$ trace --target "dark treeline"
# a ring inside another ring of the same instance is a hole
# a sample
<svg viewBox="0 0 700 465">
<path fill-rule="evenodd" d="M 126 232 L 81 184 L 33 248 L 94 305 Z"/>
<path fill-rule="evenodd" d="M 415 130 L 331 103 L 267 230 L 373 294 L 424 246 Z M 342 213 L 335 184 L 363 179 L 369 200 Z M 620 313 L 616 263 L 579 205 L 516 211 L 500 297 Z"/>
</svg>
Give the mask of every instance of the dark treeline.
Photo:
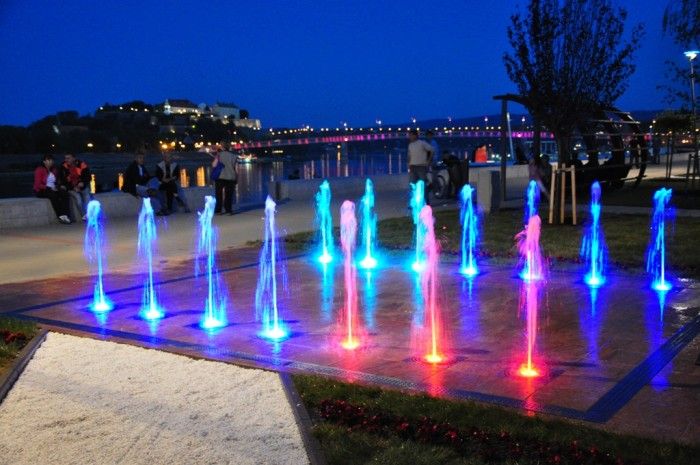
<svg viewBox="0 0 700 465">
<path fill-rule="evenodd" d="M 0 154 L 51 153 L 115 152 L 126 151 L 132 152 L 139 148 L 157 149 L 162 143 L 171 144 L 175 142 L 173 149 L 191 150 L 197 142 L 222 142 L 248 140 L 252 134 L 249 129 L 226 124 L 219 120 L 202 116 L 197 118 L 192 115 L 164 115 L 159 105 L 151 105 L 138 100 L 116 105 L 104 104 L 95 113 L 81 116 L 76 110 L 63 111 L 45 117 L 25 127 L 4 125 L 0 127 Z M 241 114 L 247 116 L 247 111 L 242 110 Z"/>
</svg>

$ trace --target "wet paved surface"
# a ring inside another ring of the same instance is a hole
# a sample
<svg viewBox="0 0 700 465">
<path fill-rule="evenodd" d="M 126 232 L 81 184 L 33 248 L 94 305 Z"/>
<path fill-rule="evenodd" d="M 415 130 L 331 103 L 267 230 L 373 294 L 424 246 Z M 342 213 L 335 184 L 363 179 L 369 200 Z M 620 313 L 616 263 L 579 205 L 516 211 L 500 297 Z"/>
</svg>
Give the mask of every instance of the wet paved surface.
<svg viewBox="0 0 700 465">
<path fill-rule="evenodd" d="M 257 279 L 257 251 L 243 250 L 225 252 L 220 260 L 221 274 L 229 294 L 228 326 L 211 333 L 199 328 L 206 288 L 204 278 L 195 276 L 193 263 L 164 264 L 159 276 L 158 294 L 167 316 L 154 324 L 139 318 L 143 274 L 115 274 L 106 277 L 106 287 L 117 308 L 102 318 L 89 311 L 92 284 L 87 277 L 61 278 L 0 286 L 0 312 L 33 319 L 58 330 L 208 358 L 278 370 L 313 373 L 351 381 L 429 393 L 440 396 L 481 401 L 591 422 L 614 430 L 688 442 L 700 443 L 700 428 L 694 418 L 700 407 L 700 367 L 693 364 L 700 350 L 700 285 L 676 280 L 674 289 L 662 297 L 648 288 L 646 277 L 620 273 L 609 276 L 606 284 L 594 296 L 576 271 L 551 272 L 540 290 L 536 363 L 544 376 L 527 380 L 515 374 L 525 355 L 525 314 L 521 309 L 526 289 L 511 268 L 482 266 L 482 274 L 470 281 L 460 276 L 453 258 L 445 256 L 440 266 L 438 302 L 446 333 L 439 344 L 448 361 L 435 366 L 422 361 L 423 351 L 411 344 L 416 329 L 412 322 L 422 321 L 423 303 L 417 274 L 409 269 L 409 254 L 391 253 L 379 270 L 357 273 L 359 320 L 362 326 L 361 347 L 351 352 L 339 346 L 342 330 L 337 320 L 344 307 L 343 266 L 339 263 L 323 268 L 314 263 L 310 255 L 290 255 L 285 261 L 288 292 L 280 294 L 280 310 L 292 337 L 275 344 L 259 337 L 260 325 L 255 318 L 254 298 Z"/>
</svg>

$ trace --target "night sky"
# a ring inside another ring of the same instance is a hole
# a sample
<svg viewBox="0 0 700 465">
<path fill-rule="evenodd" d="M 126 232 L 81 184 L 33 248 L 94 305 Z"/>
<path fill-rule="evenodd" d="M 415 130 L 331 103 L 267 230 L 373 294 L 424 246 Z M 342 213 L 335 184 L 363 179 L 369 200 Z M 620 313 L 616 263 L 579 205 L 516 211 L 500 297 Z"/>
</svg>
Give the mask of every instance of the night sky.
<svg viewBox="0 0 700 465">
<path fill-rule="evenodd" d="M 55 111 L 73 109 L 86 114 L 105 102 L 116 103 L 137 99 L 157 104 L 167 98 L 188 98 L 196 103 L 233 102 L 246 109 L 265 126 L 338 126 L 343 120 L 354 126 L 368 126 L 380 117 L 385 123 L 408 121 L 412 115 L 420 119 L 496 114 L 500 108 L 491 96 L 516 90 L 506 74 L 501 55 L 507 50 L 506 28 L 517 1 L 346 1 L 123 1 L 119 2 L 0 0 L 0 124 L 26 124 Z M 629 10 L 628 31 L 635 22 L 645 23 L 646 35 L 637 56 L 637 70 L 626 93 L 617 103 L 623 109 L 657 109 L 665 106 L 656 86 L 664 81 L 664 59 L 683 55 L 661 31 L 661 17 L 666 0 L 617 0 Z"/>
</svg>

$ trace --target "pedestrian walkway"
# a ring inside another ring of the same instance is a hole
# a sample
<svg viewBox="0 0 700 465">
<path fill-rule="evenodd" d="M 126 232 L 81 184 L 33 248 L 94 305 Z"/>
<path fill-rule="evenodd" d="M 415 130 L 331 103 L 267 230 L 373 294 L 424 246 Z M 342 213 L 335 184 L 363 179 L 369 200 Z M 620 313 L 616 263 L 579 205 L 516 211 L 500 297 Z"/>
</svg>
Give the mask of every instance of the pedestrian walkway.
<svg viewBox="0 0 700 465">
<path fill-rule="evenodd" d="M 77 224 L 68 226 L 54 225 L 37 228 L 3 231 L 0 243 L 0 284 L 71 275 L 85 275 L 88 271 L 82 252 L 84 226 Z M 158 253 L 163 265 L 191 258 L 196 244 L 197 218 L 196 213 L 188 214 L 177 214 L 157 218 L 158 242 Z M 105 224 L 107 265 L 109 270 L 129 272 L 136 263 L 137 217 L 111 221 L 108 217 Z M 219 251 L 243 246 L 262 237 L 264 212 L 261 207 L 232 215 L 215 216 L 214 224 L 219 228 Z M 290 201 L 278 205 L 277 223 L 282 235 L 315 230 L 315 205 L 313 200 L 305 201 Z M 379 219 L 403 216 L 407 214 L 408 190 L 401 190 L 377 196 L 375 207 Z M 333 198 L 332 209 L 335 226 L 339 224 L 339 209 L 344 198 Z M 451 200 L 447 205 L 455 205 Z"/>
</svg>

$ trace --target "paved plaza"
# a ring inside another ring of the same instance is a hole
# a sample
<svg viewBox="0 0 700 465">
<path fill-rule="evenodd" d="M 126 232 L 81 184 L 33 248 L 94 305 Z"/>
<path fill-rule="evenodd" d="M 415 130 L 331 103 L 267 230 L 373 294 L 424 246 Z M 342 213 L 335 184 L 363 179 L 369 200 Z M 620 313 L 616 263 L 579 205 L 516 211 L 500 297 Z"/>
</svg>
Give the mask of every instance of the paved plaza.
<svg viewBox="0 0 700 465">
<path fill-rule="evenodd" d="M 598 424 L 613 430 L 696 443 L 700 430 L 689 412 L 700 411 L 699 374 L 693 363 L 700 347 L 696 336 L 700 330 L 700 286 L 691 282 L 677 281 L 673 290 L 661 296 L 648 288 L 646 277 L 619 273 L 610 275 L 605 286 L 592 295 L 577 270 L 551 272 L 539 293 L 539 324 L 536 361 L 544 376 L 529 380 L 516 375 L 525 353 L 525 316 L 521 310 L 525 289 L 512 267 L 482 266 L 482 273 L 470 281 L 459 275 L 455 257 L 444 257 L 440 265 L 438 302 L 447 335 L 439 341 L 447 362 L 436 365 L 427 364 L 411 342 L 416 322 L 422 321 L 423 303 L 419 282 L 409 266 L 410 254 L 387 252 L 381 268 L 370 273 L 358 270 L 358 303 L 362 345 L 355 351 L 344 350 L 339 343 L 339 316 L 344 308 L 343 266 L 340 262 L 321 268 L 310 253 L 289 254 L 285 262 L 288 292 L 280 292 L 280 312 L 291 333 L 287 340 L 275 343 L 259 338 L 260 326 L 255 317 L 254 298 L 257 276 L 257 251 L 251 248 L 226 251 L 220 257 L 221 275 L 229 294 L 228 327 L 209 332 L 200 328 L 207 283 L 195 275 L 192 260 L 167 264 L 158 274 L 158 294 L 167 316 L 153 323 L 139 317 L 144 276 L 139 271 L 112 273 L 106 277 L 106 287 L 117 308 L 102 317 L 89 311 L 92 283 L 88 276 L 66 277 L 0 286 L 0 309 L 13 316 L 31 318 L 50 329 L 272 370 L 318 374 L 354 382 L 422 392 L 450 398 L 474 400 Z"/>
</svg>

